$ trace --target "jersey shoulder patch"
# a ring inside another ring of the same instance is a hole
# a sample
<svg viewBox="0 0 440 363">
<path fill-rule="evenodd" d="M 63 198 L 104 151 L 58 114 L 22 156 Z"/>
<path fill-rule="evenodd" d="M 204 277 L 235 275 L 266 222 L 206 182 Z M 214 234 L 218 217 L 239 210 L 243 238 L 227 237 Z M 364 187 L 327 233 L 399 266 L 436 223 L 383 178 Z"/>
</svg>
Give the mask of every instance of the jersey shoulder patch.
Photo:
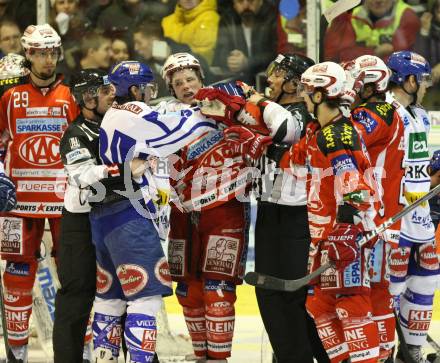
<svg viewBox="0 0 440 363">
<path fill-rule="evenodd" d="M 361 124 L 365 128 L 367 133 L 370 133 L 374 131 L 381 119 L 389 126 L 393 123 L 396 110 L 392 104 L 383 101 L 381 102 L 373 102 L 362 104 L 352 112 L 353 120 Z"/>
<path fill-rule="evenodd" d="M 317 139 L 317 144 L 322 153 L 326 156 L 334 152 L 341 150 L 360 150 L 360 147 L 358 135 L 353 125 L 349 120 L 344 118 L 325 126 L 318 132 Z"/>
</svg>

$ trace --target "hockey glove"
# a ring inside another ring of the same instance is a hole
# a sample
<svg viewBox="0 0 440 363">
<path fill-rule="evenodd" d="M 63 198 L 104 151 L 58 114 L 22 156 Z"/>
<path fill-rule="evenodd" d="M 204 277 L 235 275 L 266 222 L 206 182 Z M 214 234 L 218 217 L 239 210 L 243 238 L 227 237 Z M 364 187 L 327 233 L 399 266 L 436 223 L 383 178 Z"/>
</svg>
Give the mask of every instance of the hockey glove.
<svg viewBox="0 0 440 363">
<path fill-rule="evenodd" d="M 436 172 L 440 170 L 440 150 L 436 150 L 433 154 L 433 155 L 430 161 L 429 168 L 429 173 L 431 176 L 435 174 Z"/>
<path fill-rule="evenodd" d="M 4 173 L 0 173 L 0 212 L 8 212 L 15 208 L 17 202 L 16 197 L 16 190 L 15 186 L 11 180 Z"/>
<path fill-rule="evenodd" d="M 231 126 L 224 130 L 225 138 L 229 145 L 232 149 L 234 153 L 238 153 L 243 155 L 252 162 L 254 162 L 259 159 L 268 146 L 272 143 L 272 138 L 269 136 L 265 136 L 258 134 L 254 133 L 243 126 Z"/>
<path fill-rule="evenodd" d="M 361 233 L 360 229 L 353 224 L 343 223 L 337 223 L 332 231 L 327 238 L 327 243 L 324 244 L 324 249 L 328 250 L 328 257 L 334 263 L 336 270 L 342 270 L 356 260 L 359 255 L 359 249 L 357 241 Z"/>
<path fill-rule="evenodd" d="M 199 105 L 202 114 L 217 121 L 222 122 L 228 126 L 234 125 L 235 115 L 244 107 L 246 102 L 243 97 L 230 95 L 224 91 L 213 88 L 201 88 L 194 97 L 199 101 Z"/>
</svg>

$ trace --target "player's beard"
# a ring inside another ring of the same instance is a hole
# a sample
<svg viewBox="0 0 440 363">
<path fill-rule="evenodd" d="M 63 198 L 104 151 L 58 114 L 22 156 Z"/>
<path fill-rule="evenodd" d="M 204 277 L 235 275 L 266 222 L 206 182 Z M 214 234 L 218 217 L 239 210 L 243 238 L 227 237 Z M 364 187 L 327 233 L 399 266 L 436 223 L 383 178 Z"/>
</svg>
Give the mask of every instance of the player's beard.
<svg viewBox="0 0 440 363">
<path fill-rule="evenodd" d="M 51 71 L 43 71 L 36 74 L 39 78 L 47 80 L 53 77 L 55 73 L 55 68 Z"/>
</svg>

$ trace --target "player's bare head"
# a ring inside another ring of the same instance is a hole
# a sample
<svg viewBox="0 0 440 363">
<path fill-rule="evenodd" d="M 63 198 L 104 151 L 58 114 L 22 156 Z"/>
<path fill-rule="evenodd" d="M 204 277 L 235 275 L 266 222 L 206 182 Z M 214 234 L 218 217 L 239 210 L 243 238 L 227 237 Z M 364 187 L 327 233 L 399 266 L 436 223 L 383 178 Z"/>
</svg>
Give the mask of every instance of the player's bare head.
<svg viewBox="0 0 440 363">
<path fill-rule="evenodd" d="M 298 54 L 278 54 L 274 61 L 271 62 L 267 68 L 266 72 L 268 87 L 265 92 L 266 96 L 277 102 L 289 101 L 290 97 L 288 96 L 297 97 L 297 87 L 300 82 L 301 76 L 303 72 L 315 63 L 312 59 Z"/>
<path fill-rule="evenodd" d="M 21 39 L 21 43 L 25 53 L 26 59 L 28 60 L 32 74 L 42 80 L 49 80 L 54 76 L 57 63 L 61 55 L 61 39 L 57 32 L 48 24 L 44 24 L 42 25 L 31 25 L 27 27 Z"/>
<path fill-rule="evenodd" d="M 195 101 L 194 97 L 198 90 L 203 87 L 204 74 L 199 61 L 195 57 L 188 53 L 177 53 L 169 56 L 162 69 L 162 76 L 168 86 L 171 93 L 180 101 L 187 104 L 193 104 Z"/>
<path fill-rule="evenodd" d="M 364 5 L 368 12 L 375 16 L 375 17 L 379 17 L 379 18 L 384 16 L 388 13 L 390 12 L 396 1 L 394 0 L 365 0 L 365 1 Z"/>
</svg>

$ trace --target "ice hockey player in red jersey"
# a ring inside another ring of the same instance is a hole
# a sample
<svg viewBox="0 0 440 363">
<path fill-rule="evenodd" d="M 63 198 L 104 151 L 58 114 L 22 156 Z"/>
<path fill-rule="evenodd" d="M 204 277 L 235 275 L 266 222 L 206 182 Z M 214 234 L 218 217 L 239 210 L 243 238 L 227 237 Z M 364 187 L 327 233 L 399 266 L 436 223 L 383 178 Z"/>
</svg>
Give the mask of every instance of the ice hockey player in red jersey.
<svg viewBox="0 0 440 363">
<path fill-rule="evenodd" d="M 61 135 L 67 126 L 78 114 L 79 110 L 68 88 L 62 84 L 62 77 L 55 74 L 55 69 L 60 56 L 61 39 L 54 29 L 47 24 L 28 26 L 21 39 L 30 73 L 28 83 L 9 88 L 0 99 L 0 131 L 6 147 L 5 171 L 15 184 L 17 191 L 17 207 L 1 217 L 1 225 L 3 236 L 1 243 L 1 255 L 7 262 L 3 280 L 5 285 L 5 293 L 4 300 L 10 351 L 7 358 L 12 362 L 27 362 L 28 325 L 32 309 L 32 290 L 34 282 L 40 245 L 44 230 L 45 219 L 48 217 L 55 249 L 57 244 L 65 183 L 63 167 L 60 159 L 59 146 Z"/>
<path fill-rule="evenodd" d="M 404 175 L 403 160 L 404 153 L 403 142 L 404 128 L 402 120 L 393 105 L 385 102 L 385 96 L 391 72 L 386 65 L 380 58 L 370 55 L 364 55 L 354 60 L 353 67 L 350 72 L 352 77 L 361 78 L 363 84 L 358 93 L 359 100 L 352 111 L 352 121 L 365 143 L 372 165 L 375 169 L 375 174 L 383 204 L 379 211 L 377 223 L 381 223 L 395 215 L 402 209 L 403 205 L 399 202 Z M 395 322 L 392 303 L 393 299 L 388 290 L 389 283 L 388 266 L 388 261 L 391 251 L 397 247 L 399 238 L 400 220 L 386 230 L 383 235 L 373 247 L 370 259 L 372 269 L 371 284 L 371 298 L 373 309 L 373 318 L 377 324 L 380 342 L 380 362 L 385 362 L 392 353 L 395 339 Z"/>
<path fill-rule="evenodd" d="M 343 116 L 339 106 L 343 95 L 346 78 L 344 70 L 340 65 L 330 62 L 324 62 L 311 67 L 302 74 L 301 81 L 304 87 L 303 95 L 309 111 L 314 114 L 317 120 L 308 126 L 306 136 L 287 153 L 281 161 L 281 167 L 305 163 L 309 171 L 309 177 L 307 183 L 309 225 L 312 239 L 312 245 L 309 262 L 309 269 L 313 271 L 326 261 L 332 260 L 336 266 L 320 276 L 306 302 L 307 309 L 316 322 L 318 333 L 332 363 L 337 363 L 349 358 L 355 362 L 376 363 L 379 355 L 379 343 L 377 327 L 372 318 L 369 277 L 366 264 L 370 251 L 367 245 L 361 248 L 357 243 L 363 232 L 374 228 L 373 220 L 379 207 L 379 198 L 369 159 L 364 146 L 356 130 L 350 120 Z"/>
</svg>

